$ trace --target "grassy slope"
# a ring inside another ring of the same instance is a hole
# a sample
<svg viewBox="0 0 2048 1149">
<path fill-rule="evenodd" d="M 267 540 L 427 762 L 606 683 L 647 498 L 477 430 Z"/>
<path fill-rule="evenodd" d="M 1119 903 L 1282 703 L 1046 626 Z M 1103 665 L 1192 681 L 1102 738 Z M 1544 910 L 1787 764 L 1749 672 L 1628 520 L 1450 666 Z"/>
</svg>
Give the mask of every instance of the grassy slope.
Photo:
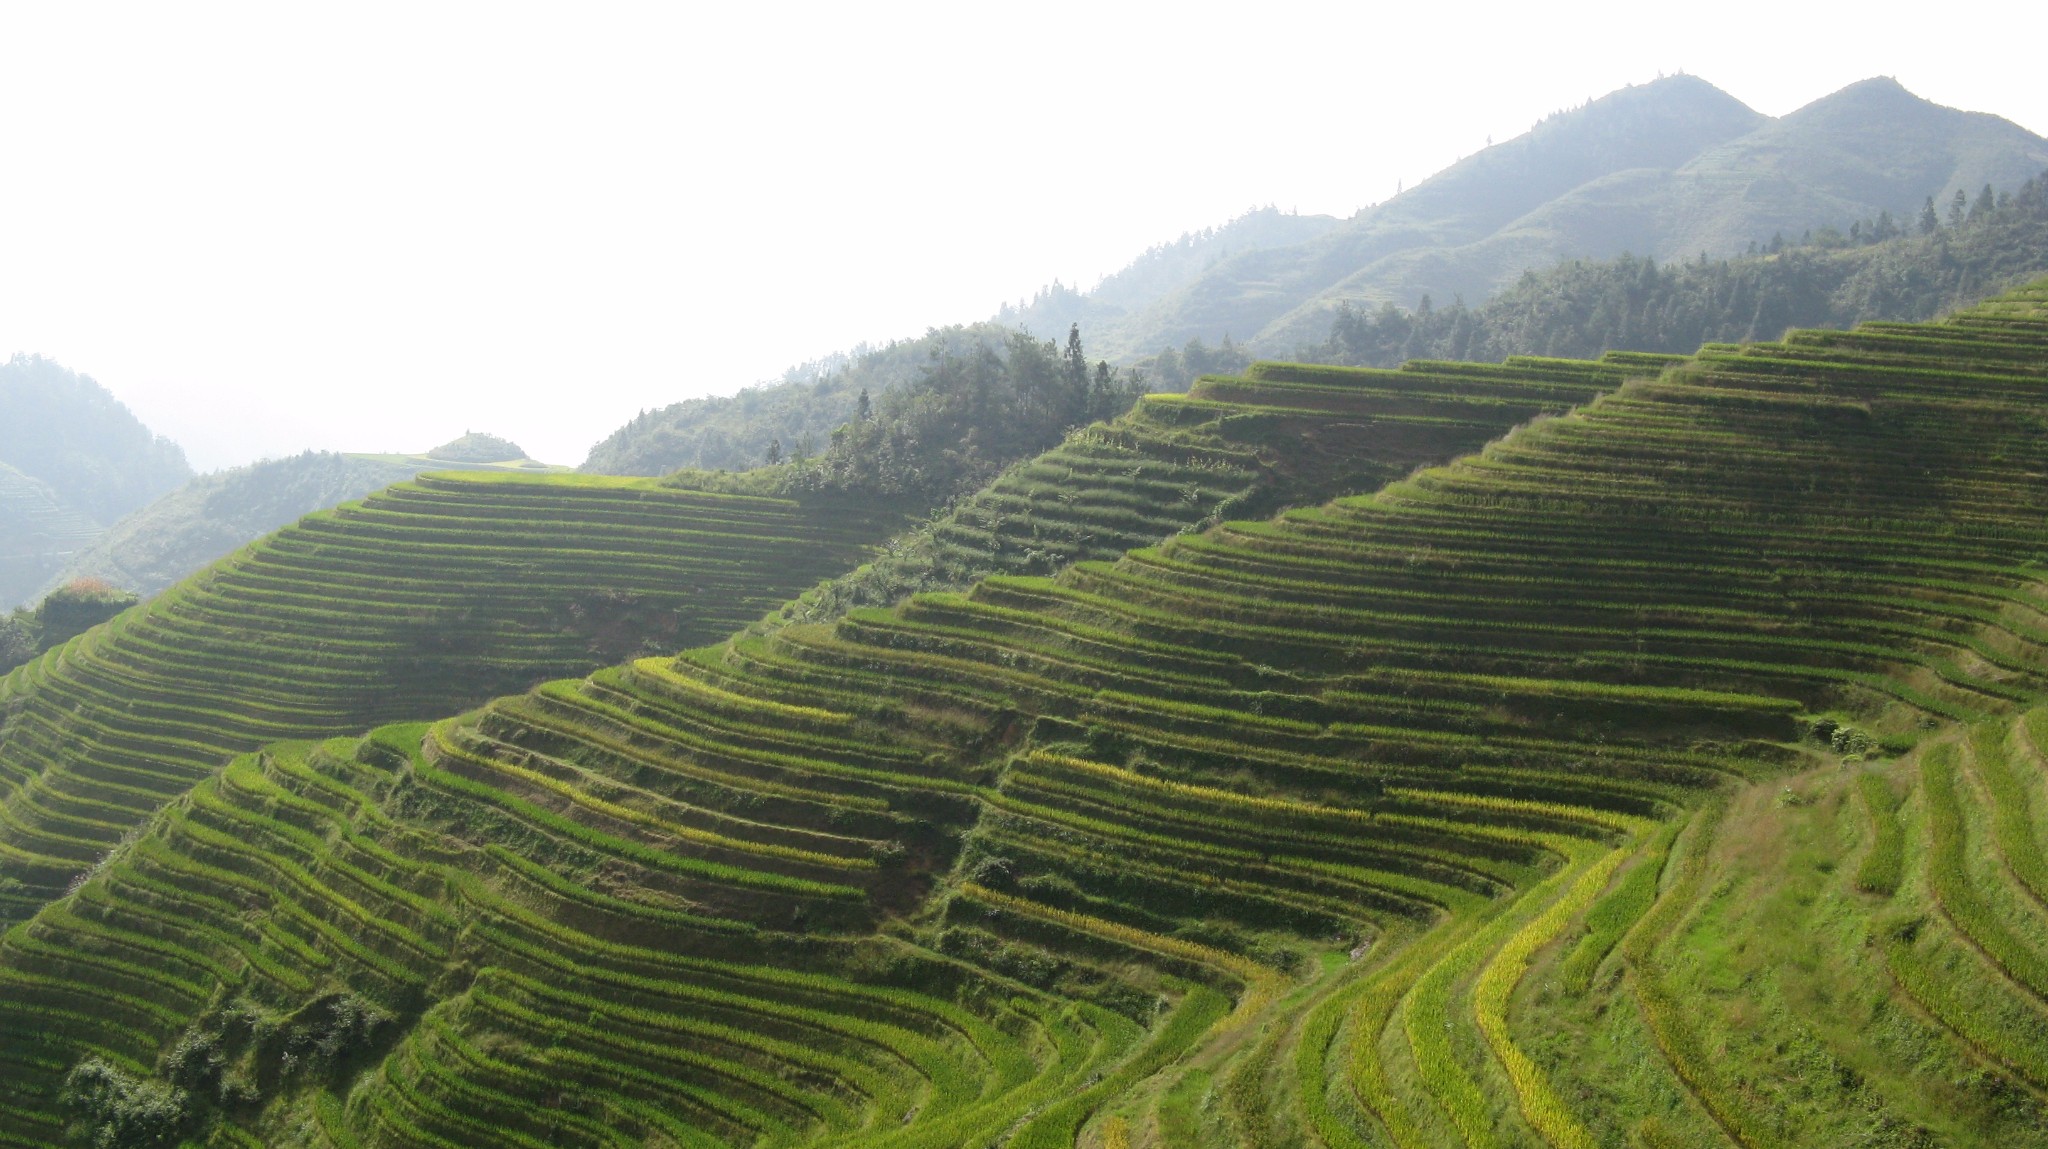
<svg viewBox="0 0 2048 1149">
<path fill-rule="evenodd" d="M 26 715 L 0 734 L 0 761 L 24 789 L 8 798 L 10 831 L 0 831 L 0 877 L 17 916 L 28 912 L 162 798 L 229 754 L 269 737 L 326 735 L 389 719 L 453 710 L 507 689 L 635 652 L 718 638 L 859 553 L 845 543 L 880 539 L 894 519 L 861 513 L 829 530 L 813 525 L 839 515 L 828 508 L 808 517 L 771 500 L 657 493 L 647 480 L 502 481 L 429 479 L 433 496 L 403 486 L 370 502 L 365 514 L 317 515 L 226 567 L 226 583 L 184 588 L 145 610 L 139 636 L 84 646 L 41 690 L 15 689 Z M 785 618 L 834 617 L 856 603 L 888 603 L 915 589 L 961 589 L 986 572 L 1038 573 L 1159 541 L 1234 507 L 1255 510 L 1363 487 L 1476 447 L 1521 420 L 1559 412 L 1662 361 L 1621 355 L 1610 361 L 1534 370 L 1528 365 L 1411 364 L 1396 372 L 1347 372 L 1341 389 L 1315 382 L 1320 369 L 1264 364 L 1246 380 L 1207 379 L 1188 395 L 1152 396 L 1131 416 L 1082 432 L 916 532 L 891 541 L 888 554 L 783 612 Z M 636 534 L 585 521 L 571 493 L 605 491 L 628 503 L 661 498 L 673 519 L 643 518 Z M 802 531 L 820 546 L 791 564 L 786 547 L 755 547 L 747 536 Z M 390 583 L 411 566 L 448 567 L 462 573 L 428 591 Z M 537 549 L 561 583 L 539 599 L 523 598 L 542 569 L 523 565 Z M 523 532 L 474 547 L 478 527 L 512 516 Z M 289 472 L 341 458 L 309 456 L 273 465 Z M 498 505 L 505 491 L 533 496 L 522 511 Z M 692 532 L 660 540 L 656 529 L 728 532 L 723 540 Z M 676 579 L 698 568 L 717 576 L 689 586 Z M 73 794 L 80 777 L 116 789 Z M 650 549 L 679 565 L 649 569 Z M 310 643 L 321 655 L 279 658 Z M 693 511 L 730 505 L 693 523 Z M 268 676 L 258 697 L 245 684 Z"/>
<path fill-rule="evenodd" d="M 1925 328 L 1890 327 L 1723 350 L 1367 497 L 1215 530 L 1048 579 L 1014 576 L 559 683 L 432 727 L 252 756 L 176 803 L 76 893 L 0 942 L 0 1052 L 19 1087 L 0 1134 L 23 1144 L 54 1137 L 56 1080 L 84 1051 L 224 1097 L 216 1144 L 700 1144 L 752 1140 L 901 1145 L 1847 1144 L 2024 1143 L 2044 1127 L 2034 1050 L 2042 993 L 2040 720 L 2014 725 L 2044 685 L 2042 386 L 2048 291 Z M 1912 752 L 1886 769 L 1894 806 L 1805 741 L 1801 713 L 1821 709 Z M 1872 842 L 1891 816 L 1906 861 L 1888 898 L 1883 863 L 1863 864 L 1857 818 L 1868 807 Z M 1801 961 L 1799 912 L 1810 947 L 1889 972 L 1890 984 Z M 214 1079 L 157 1060 L 180 1042 L 221 1051 Z M 371 1005 L 377 1023 L 335 1036 L 336 993 Z"/>
<path fill-rule="evenodd" d="M 158 805 L 239 752 L 275 738 L 335 735 L 393 719 L 446 713 L 552 676 L 588 670 L 657 644 L 700 642 L 725 634 L 813 581 L 856 560 L 901 524 L 889 514 L 666 489 L 652 481 L 466 472 L 423 477 L 331 511 L 318 512 L 0 681 L 0 918 L 18 918 L 59 890 Z"/>
<path fill-rule="evenodd" d="M 478 464 L 452 463 L 421 455 L 305 453 L 200 476 L 113 524 L 89 545 L 75 551 L 55 577 L 44 582 L 37 596 L 78 577 L 100 578 L 148 598 L 220 558 L 312 512 L 362 498 L 379 489 L 428 470 L 534 471 L 561 470 L 527 460 Z"/>
</svg>

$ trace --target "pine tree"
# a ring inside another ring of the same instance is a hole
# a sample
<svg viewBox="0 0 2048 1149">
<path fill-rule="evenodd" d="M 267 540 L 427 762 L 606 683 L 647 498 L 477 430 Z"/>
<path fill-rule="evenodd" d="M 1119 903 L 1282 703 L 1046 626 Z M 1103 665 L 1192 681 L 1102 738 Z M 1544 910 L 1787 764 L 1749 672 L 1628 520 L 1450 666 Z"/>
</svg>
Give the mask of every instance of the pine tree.
<svg viewBox="0 0 2048 1149">
<path fill-rule="evenodd" d="M 1075 322 L 1071 325 L 1065 352 L 1064 365 L 1067 381 L 1068 397 L 1064 420 L 1071 423 L 1077 423 L 1083 420 L 1089 407 L 1090 368 L 1086 359 L 1078 326 Z"/>
<path fill-rule="evenodd" d="M 1934 204 L 1934 200 L 1931 195 L 1927 197 L 1918 221 L 1918 228 L 1921 235 L 1931 235 L 1939 228 L 1939 221 Z"/>
<path fill-rule="evenodd" d="M 1992 186 L 1987 183 L 1971 207 L 1968 217 L 1969 222 L 1973 223 L 1996 211 L 1996 199 Z"/>
</svg>

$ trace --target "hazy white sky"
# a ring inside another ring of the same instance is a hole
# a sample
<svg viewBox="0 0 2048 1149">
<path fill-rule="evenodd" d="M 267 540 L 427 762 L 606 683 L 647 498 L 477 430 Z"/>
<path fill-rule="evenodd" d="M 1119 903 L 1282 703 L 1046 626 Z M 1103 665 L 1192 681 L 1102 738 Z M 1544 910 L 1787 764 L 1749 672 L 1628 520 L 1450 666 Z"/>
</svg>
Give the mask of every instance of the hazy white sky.
<svg viewBox="0 0 2048 1149">
<path fill-rule="evenodd" d="M 472 428 L 506 434 L 545 460 L 568 463 L 641 408 L 739 387 L 830 351 L 978 318 L 1056 278 L 1087 286 L 1149 246 L 1264 204 L 1344 216 L 1562 108 L 1665 72 L 1690 71 L 1768 114 L 1782 114 L 1856 80 L 1885 73 L 1938 103 L 1996 113 L 2048 134 L 2039 52 L 2048 19 L 2030 2 L 1828 10 L 1790 3 L 1551 5 L 1333 3 L 737 4 L 384 4 L 0 3 L 0 353 L 39 352 L 96 377 L 206 469 L 304 449 L 420 450 Z"/>
</svg>

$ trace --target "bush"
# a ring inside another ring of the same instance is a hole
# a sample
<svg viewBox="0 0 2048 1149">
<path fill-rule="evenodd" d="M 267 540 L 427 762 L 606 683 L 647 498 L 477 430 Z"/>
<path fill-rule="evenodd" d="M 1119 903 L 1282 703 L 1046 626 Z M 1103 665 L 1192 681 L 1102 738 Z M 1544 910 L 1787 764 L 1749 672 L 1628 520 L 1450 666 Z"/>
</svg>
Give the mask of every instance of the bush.
<svg viewBox="0 0 2048 1149">
<path fill-rule="evenodd" d="M 135 595 L 96 578 L 85 578 L 75 580 L 50 593 L 35 611 L 40 631 L 38 642 L 40 650 L 49 650 L 92 627 L 113 617 L 138 601 Z"/>
<path fill-rule="evenodd" d="M 32 659 L 38 652 L 37 634 L 33 615 L 18 611 L 0 618 L 0 675 Z"/>
<path fill-rule="evenodd" d="M 66 1104 L 77 1116 L 72 1135 L 98 1149 L 177 1145 L 191 1114 L 189 1093 L 162 1082 L 132 1077 L 97 1056 L 89 1056 L 78 1064 L 65 1079 L 64 1095 Z"/>
<path fill-rule="evenodd" d="M 295 1069 L 317 1074 L 334 1067 L 345 1066 L 376 1048 L 394 1020 L 392 1015 L 355 994 L 343 993 L 324 996 L 305 1006 L 282 1031 L 282 1063 L 288 1076 Z"/>
</svg>

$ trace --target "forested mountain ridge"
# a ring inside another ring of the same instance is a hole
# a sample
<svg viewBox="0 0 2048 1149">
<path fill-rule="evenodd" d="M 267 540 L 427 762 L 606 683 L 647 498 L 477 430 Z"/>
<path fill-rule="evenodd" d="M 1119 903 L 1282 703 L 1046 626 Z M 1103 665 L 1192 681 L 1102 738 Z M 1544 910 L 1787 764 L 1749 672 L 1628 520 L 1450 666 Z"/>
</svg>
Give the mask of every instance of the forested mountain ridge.
<svg viewBox="0 0 2048 1149">
<path fill-rule="evenodd" d="M 189 478 L 192 473 L 180 447 L 151 431 L 99 383 L 40 356 L 17 355 L 0 367 L 0 461 L 50 485 L 66 502 L 103 523 L 112 521 Z"/>
<path fill-rule="evenodd" d="M 1884 78 L 1861 82 L 1776 120 L 1764 118 L 1697 77 L 1675 76 L 1620 91 L 1546 120 L 1521 137 L 1488 148 L 1308 242 L 1234 256 L 1166 296 L 1115 316 L 1083 296 L 1094 343 L 1114 360 L 1130 360 L 1199 338 L 1213 345 L 1226 333 L 1259 354 L 1287 355 L 1324 337 L 1339 304 L 1415 306 L 1422 298 L 1484 300 L 1531 268 L 1540 271 L 1566 259 L 1608 259 L 1626 252 L 1667 262 L 1737 254 L 1750 243 L 1881 215 L 1910 220 L 1930 194 L 1945 203 L 1958 188 L 1974 196 L 1985 183 L 2009 190 L 2048 167 L 2048 141 L 1995 116 L 1938 107 Z"/>
<path fill-rule="evenodd" d="M 1034 332 L 1053 333 L 1078 323 L 1086 332 L 1104 327 L 1169 295 L 1233 256 L 1257 251 L 1295 246 L 1339 228 L 1342 222 L 1332 216 L 1295 214 L 1269 206 L 1253 210 L 1219 226 L 1181 235 L 1177 240 L 1152 246 L 1125 267 L 1085 291 L 1057 282 L 1014 306 L 1004 304 L 993 322 Z"/>
<path fill-rule="evenodd" d="M 1888 215 L 1854 221 L 1844 230 L 1824 228 L 1734 259 L 1666 263 L 1626 256 L 1610 261 L 1569 261 L 1540 274 L 1532 272 L 1482 305 L 1421 306 L 1415 309 L 1340 307 L 1323 344 L 1301 350 L 1303 359 L 1334 364 L 1389 366 L 1414 358 L 1491 360 L 1513 355 L 1592 356 L 1612 349 L 1679 354 L 1703 344 L 1758 341 L 1798 327 L 1847 328 L 1866 320 L 1923 321 L 2048 273 L 2048 174 L 2030 179 L 2015 191 L 1984 188 L 1936 207 L 1927 201 L 1913 219 L 1895 220 Z M 1186 372 L 1184 354 L 1165 354 L 1146 363 L 1155 375 L 1170 380 Z"/>
<path fill-rule="evenodd" d="M 0 611 L 21 603 L 103 527 L 191 478 L 192 473 L 180 448 L 153 433 L 98 383 L 40 356 L 16 355 L 0 366 L 0 562 Z"/>
<path fill-rule="evenodd" d="M 1143 365 L 1153 387 L 1180 389 L 1204 374 L 1241 372 L 1255 357 L 1361 359 L 1330 351 L 1333 326 L 1380 318 L 1384 303 L 1410 313 L 1427 297 L 1439 313 L 1512 292 L 1525 314 L 1479 344 L 1453 337 L 1364 361 L 1390 367 L 1406 356 L 1493 359 L 1512 354 L 1596 355 L 1607 349 L 1645 348 L 1640 330 L 1593 316 L 1586 275 L 1636 275 L 1644 259 L 1664 267 L 1737 258 L 1750 249 L 1863 227 L 1851 247 L 1915 233 L 1930 197 L 1944 226 L 1959 190 L 1974 204 L 1986 184 L 2009 197 L 2048 166 L 2048 142 L 1996 117 L 1938 107 L 1883 78 L 1860 82 L 1775 121 L 1761 116 L 1699 78 L 1677 76 L 1630 88 L 1551 117 L 1526 134 L 1469 157 L 1401 195 L 1343 221 L 1263 209 L 1152 249 L 1090 291 L 1057 284 L 1000 311 L 991 323 L 870 349 L 728 397 L 692 400 L 640 415 L 593 450 L 584 470 L 651 475 L 679 467 L 741 468 L 760 464 L 768 441 L 818 446 L 851 416 L 859 389 L 876 396 L 919 370 L 931 340 L 1001 342 L 1007 325 L 1054 337 L 1078 323 L 1094 354 L 1124 365 Z M 1761 309 L 1735 291 L 1723 313 L 1689 312 L 1655 348 L 1681 354 L 1711 338 L 1772 338 L 1791 326 L 1844 325 L 1870 318 L 1925 319 L 2048 271 L 2048 257 L 2031 237 L 2008 231 L 2014 250 L 1959 242 L 1952 253 L 1905 245 L 1832 263 L 1849 283 L 1844 298 L 1813 306 L 1810 274 L 1788 292 L 1767 285 L 1786 271 L 1737 265 L 1731 276 L 1771 297 Z"/>
<path fill-rule="evenodd" d="M 853 418 L 862 390 L 874 398 L 916 377 L 936 359 L 1006 345 L 1016 331 L 991 323 L 935 329 L 918 338 L 859 348 L 845 355 L 791 369 L 782 380 L 740 390 L 736 394 L 686 400 L 639 414 L 594 446 L 579 469 L 587 473 L 652 476 L 682 469 L 743 470 L 764 465 L 770 445 L 778 442 L 784 457 L 808 456 L 824 449 L 832 432 Z"/>
</svg>

